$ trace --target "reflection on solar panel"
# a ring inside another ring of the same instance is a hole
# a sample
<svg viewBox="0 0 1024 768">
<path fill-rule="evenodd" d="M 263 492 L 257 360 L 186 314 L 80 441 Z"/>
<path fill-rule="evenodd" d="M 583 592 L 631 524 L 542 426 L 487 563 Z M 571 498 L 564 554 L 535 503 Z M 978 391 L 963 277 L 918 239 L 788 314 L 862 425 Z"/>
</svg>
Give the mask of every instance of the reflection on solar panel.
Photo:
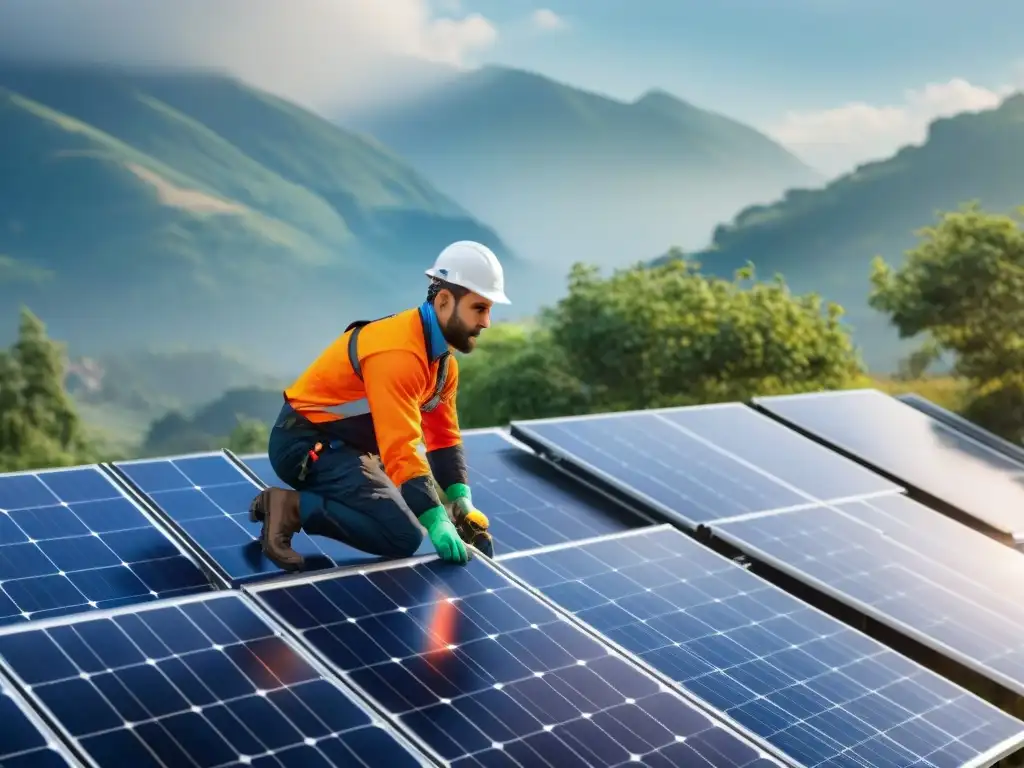
<svg viewBox="0 0 1024 768">
<path fill-rule="evenodd" d="M 721 405 L 513 422 L 512 435 L 535 449 L 550 453 L 689 526 L 735 517 L 806 506 L 824 501 L 900 491 L 899 487 L 820 447 L 740 404 Z"/>
<path fill-rule="evenodd" d="M 102 768 L 261 765 L 423 765 L 384 724 L 376 721 L 260 617 L 238 593 L 222 592 L 200 598 L 187 598 L 175 604 L 149 605 L 132 613 L 114 612 L 40 626 L 28 625 L 0 633 L 0 654 L 20 686 L 30 686 L 28 697 L 60 727 L 66 737 Z"/>
<path fill-rule="evenodd" d="M 886 537 L 956 572 L 965 579 L 975 582 L 991 590 L 993 600 L 1005 600 L 1018 605 L 1024 600 L 1024 557 L 1018 552 L 1001 544 L 981 533 L 934 511 L 906 496 L 894 495 L 841 503 L 834 506 L 847 515 L 884 533 Z"/>
<path fill-rule="evenodd" d="M 0 766 L 7 768 L 63 768 L 81 765 L 65 749 L 58 740 L 22 700 L 20 696 L 0 679 Z"/>
<path fill-rule="evenodd" d="M 989 447 L 998 451 L 1019 464 L 1024 465 L 1024 447 L 1013 443 L 985 429 L 971 421 L 930 401 L 925 398 L 913 393 L 905 393 L 895 396 L 899 401 L 916 409 Z"/>
<path fill-rule="evenodd" d="M 249 522 L 248 507 L 260 488 L 221 452 L 186 457 L 118 462 L 114 466 L 122 473 L 170 519 L 209 558 L 211 566 L 218 569 L 225 578 L 235 583 L 254 578 L 282 574 L 282 570 L 263 556 L 259 543 L 261 524 Z M 324 537 L 313 537 L 300 533 L 293 538 L 294 549 L 306 557 L 306 569 L 315 569 L 375 560 L 376 558 Z"/>
<path fill-rule="evenodd" d="M 950 505 L 1005 534 L 1024 534 L 1024 468 L 1000 453 L 911 407 L 874 389 L 762 398 L 755 400 L 757 406 L 800 429 L 893 477 Z"/>
<path fill-rule="evenodd" d="M 880 531 L 836 509 L 825 507 L 727 523 L 716 528 L 715 534 L 744 551 L 937 650 L 1024 696 L 1024 604 L 1020 599 L 1020 582 L 1006 584 L 1000 593 L 959 573 L 955 561 L 948 566 L 920 554 Z M 954 550 L 967 534 L 949 543 Z"/>
<path fill-rule="evenodd" d="M 990 765 L 1024 744 L 1024 723 L 790 595 L 666 525 L 599 541 L 501 557 L 502 566 L 646 663 L 779 748 L 790 757 L 806 766 L 949 766 Z"/>
<path fill-rule="evenodd" d="M 95 465 L 0 476 L 0 624 L 140 602 L 212 588 L 202 571 Z"/>
<path fill-rule="evenodd" d="M 611 766 L 638 759 L 648 766 L 766 766 L 778 764 L 759 755 L 759 750 L 578 629 L 488 565 L 482 558 L 464 567 L 446 566 L 435 560 L 417 565 L 392 564 L 358 573 L 323 574 L 292 582 L 254 586 L 249 588 L 350 681 L 364 691 L 434 751 L 439 760 L 459 767 L 500 765 Z"/>
</svg>

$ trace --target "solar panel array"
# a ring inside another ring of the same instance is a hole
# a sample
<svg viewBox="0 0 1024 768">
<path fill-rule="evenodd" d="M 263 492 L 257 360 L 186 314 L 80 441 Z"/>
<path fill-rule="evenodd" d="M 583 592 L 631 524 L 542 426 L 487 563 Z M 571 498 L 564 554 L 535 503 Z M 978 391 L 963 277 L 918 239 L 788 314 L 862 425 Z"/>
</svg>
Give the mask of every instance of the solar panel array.
<svg viewBox="0 0 1024 768">
<path fill-rule="evenodd" d="M 440 760 L 458 767 L 499 765 L 610 766 L 636 761 L 648 765 L 777 766 L 756 746 L 666 688 L 613 651 L 575 627 L 481 559 L 460 570 L 442 566 L 436 561 L 253 587 L 253 593 L 351 683 L 410 731 Z"/>
<path fill-rule="evenodd" d="M 655 528 L 598 541 L 501 559 L 502 564 L 534 588 L 655 669 L 805 765 L 839 764 L 881 766 L 988 764 L 1021 743 L 1021 722 L 844 624 L 824 614 L 672 528 Z"/>
<path fill-rule="evenodd" d="M 417 558 L 388 563 L 329 539 L 298 534 L 294 541 L 312 573 L 288 576 L 263 557 L 247 508 L 262 487 L 282 484 L 266 456 L 210 453 L 0 476 L 0 725 L 0 766 L 206 766 L 451 765 L 455 766 L 624 765 L 899 767 L 983 766 L 1024 747 L 1024 723 L 794 597 L 659 520 L 690 530 L 701 528 L 1024 695 L 1022 555 L 910 499 L 920 480 L 889 468 L 885 478 L 747 405 L 728 404 L 515 423 L 510 434 L 492 429 L 463 433 L 475 502 L 490 518 L 499 560 L 476 557 L 466 568 L 439 563 L 426 539 Z"/>
</svg>

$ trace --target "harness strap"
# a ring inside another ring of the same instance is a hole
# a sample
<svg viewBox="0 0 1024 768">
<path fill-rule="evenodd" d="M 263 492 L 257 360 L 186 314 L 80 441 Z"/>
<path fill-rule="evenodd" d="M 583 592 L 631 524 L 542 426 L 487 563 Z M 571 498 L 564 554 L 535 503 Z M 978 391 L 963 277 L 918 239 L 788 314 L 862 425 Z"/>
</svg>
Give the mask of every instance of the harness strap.
<svg viewBox="0 0 1024 768">
<path fill-rule="evenodd" d="M 428 412 L 433 410 L 440 404 L 441 396 L 447 380 L 450 351 L 445 351 L 439 359 L 439 364 L 434 388 L 431 396 L 426 403 L 421 405 L 421 411 Z M 361 320 L 350 323 L 345 332 L 352 330 L 348 344 L 348 356 L 354 372 L 359 379 L 363 380 L 361 366 L 358 356 L 358 338 L 362 329 L 374 321 Z M 387 319 L 395 315 L 389 315 L 379 320 Z"/>
</svg>

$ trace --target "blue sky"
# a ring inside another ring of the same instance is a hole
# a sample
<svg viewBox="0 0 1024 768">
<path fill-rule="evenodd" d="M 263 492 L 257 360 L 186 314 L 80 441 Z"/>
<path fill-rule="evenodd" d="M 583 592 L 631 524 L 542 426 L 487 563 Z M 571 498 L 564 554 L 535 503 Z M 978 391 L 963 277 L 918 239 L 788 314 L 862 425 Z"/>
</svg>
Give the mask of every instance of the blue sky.
<svg viewBox="0 0 1024 768">
<path fill-rule="evenodd" d="M 784 109 L 821 108 L 856 100 L 878 103 L 898 101 L 906 89 L 959 77 L 990 87 L 1009 81 L 1014 64 L 1024 59 L 1024 3 L 1017 0 L 986 0 L 952 3 L 947 0 L 567 0 L 540 3 L 566 19 L 568 26 L 557 34 L 531 35 L 515 27 L 539 5 L 525 0 L 462 0 L 462 10 L 480 12 L 501 28 L 510 28 L 482 58 L 536 69 L 552 76 L 628 98 L 655 84 L 696 102 L 722 108 L 743 119 L 762 120 Z"/>
<path fill-rule="evenodd" d="M 561 81 L 630 100 L 651 87 L 660 87 L 699 106 L 719 111 L 759 128 L 829 175 L 847 171 L 860 162 L 887 156 L 906 143 L 919 143 L 934 117 L 993 107 L 1024 80 L 1024 0 L 772 0 L 88 0 L 0 0 L 0 51 L 51 57 L 224 67 L 252 83 L 334 116 L 367 98 L 396 98 L 422 87 L 405 73 L 389 70 L 383 59 L 396 55 L 458 65 L 492 62 L 531 69 Z M 530 18 L 541 10 L 564 21 L 558 28 L 540 29 Z"/>
</svg>

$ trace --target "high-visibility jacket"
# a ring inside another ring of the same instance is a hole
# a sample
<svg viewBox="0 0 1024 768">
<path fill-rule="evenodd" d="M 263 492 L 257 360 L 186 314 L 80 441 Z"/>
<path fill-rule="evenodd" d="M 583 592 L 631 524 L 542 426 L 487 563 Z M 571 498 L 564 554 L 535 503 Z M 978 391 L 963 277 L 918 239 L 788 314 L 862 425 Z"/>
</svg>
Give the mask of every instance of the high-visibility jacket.
<svg viewBox="0 0 1024 768">
<path fill-rule="evenodd" d="M 419 307 L 348 330 L 331 343 L 284 393 L 285 400 L 309 421 L 362 452 L 378 454 L 390 479 L 401 489 L 414 513 L 418 514 L 438 501 L 429 480 L 431 470 L 443 489 L 456 482 L 467 483 L 456 409 L 458 366 L 443 335 L 432 305 L 428 301 Z M 427 480 L 416 483 L 415 504 L 402 487 L 413 480 Z M 417 449 L 421 439 L 426 449 L 426 458 Z M 424 484 L 430 488 L 427 498 L 422 498 Z"/>
</svg>

